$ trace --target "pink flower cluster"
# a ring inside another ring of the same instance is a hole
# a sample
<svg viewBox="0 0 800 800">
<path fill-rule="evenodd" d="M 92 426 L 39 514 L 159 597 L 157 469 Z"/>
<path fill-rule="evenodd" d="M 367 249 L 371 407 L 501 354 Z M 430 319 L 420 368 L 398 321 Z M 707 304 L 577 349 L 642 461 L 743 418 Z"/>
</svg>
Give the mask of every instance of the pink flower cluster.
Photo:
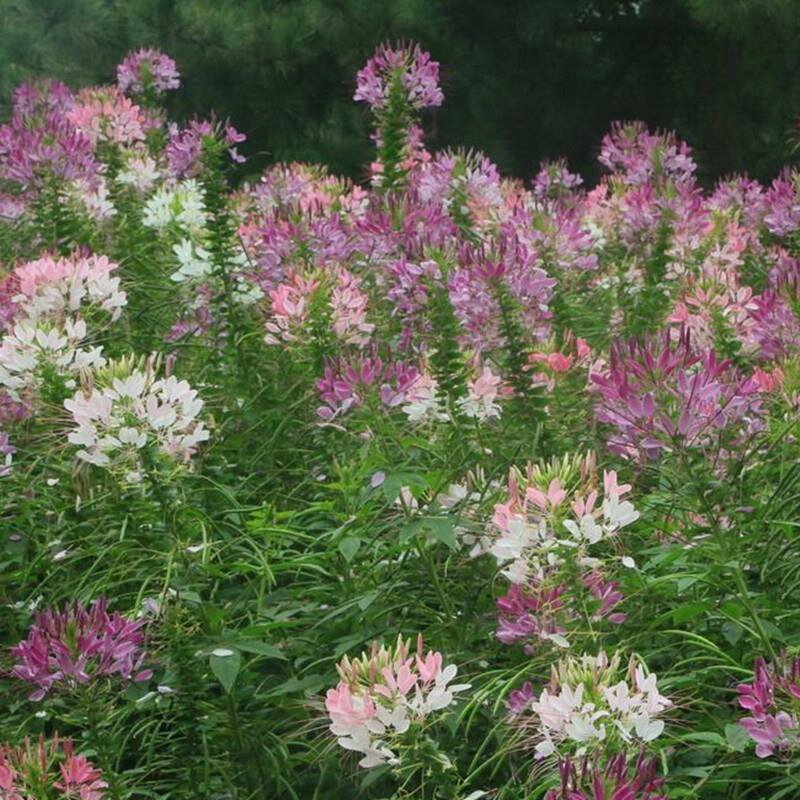
<svg viewBox="0 0 800 800">
<path fill-rule="evenodd" d="M 590 455 L 583 459 L 566 458 L 548 465 L 529 465 L 526 474 L 513 470 L 509 481 L 508 500 L 495 506 L 489 550 L 502 568 L 502 573 L 511 583 L 506 594 L 497 600 L 498 620 L 497 639 L 506 644 L 523 643 L 528 653 L 545 641 L 567 648 L 569 629 L 585 616 L 587 607 L 592 621 L 608 620 L 612 624 L 622 624 L 626 615 L 617 609 L 623 598 L 618 582 L 606 576 L 616 559 L 602 559 L 597 547 L 637 520 L 639 515 L 630 502 L 622 499 L 630 490 L 630 485 L 618 485 L 616 472 L 604 472 L 602 503 L 596 484 L 594 457 Z M 620 562 L 627 567 L 634 566 L 631 558 L 623 557 Z"/>
<path fill-rule="evenodd" d="M 411 108 L 420 109 L 439 106 L 443 103 L 444 96 L 439 85 L 439 63 L 431 59 L 430 55 L 415 45 L 406 47 L 402 45 L 393 46 L 381 45 L 357 75 L 357 83 L 354 100 L 366 102 L 374 111 L 380 111 L 387 105 L 392 88 L 397 83 L 404 89 L 406 101 Z"/>
<path fill-rule="evenodd" d="M 103 143 L 118 145 L 130 145 L 144 140 L 146 131 L 151 125 L 139 107 L 114 87 L 86 90 L 78 95 L 75 105 L 67 112 L 66 117 L 78 131 L 89 139 L 93 146 Z"/>
<path fill-rule="evenodd" d="M 364 347 L 375 327 L 366 320 L 368 298 L 361 288 L 361 280 L 342 267 L 326 274 L 307 278 L 299 273 L 294 273 L 284 282 L 269 291 L 270 307 L 266 324 L 267 334 L 264 341 L 273 345 L 307 339 L 309 332 L 302 330 L 312 308 L 319 314 L 330 314 L 330 328 L 340 344 Z"/>
<path fill-rule="evenodd" d="M 44 316 L 57 321 L 85 310 L 83 305 L 96 306 L 109 314 L 112 320 L 118 319 L 127 301 L 126 293 L 121 289 L 120 278 L 115 274 L 119 266 L 102 255 L 83 256 L 76 254 L 68 258 L 56 258 L 46 255 L 15 268 L 12 273 L 17 290 L 13 298 L 17 314 L 34 323 Z"/>
<path fill-rule="evenodd" d="M 677 181 L 690 180 L 697 166 L 691 157 L 691 149 L 686 143 L 678 141 L 673 133 L 652 133 L 640 122 L 614 123 L 611 132 L 602 139 L 599 161 L 616 175 L 621 176 L 625 182 L 634 185 L 643 185 L 654 179 L 659 180 L 669 179 Z"/>
<path fill-rule="evenodd" d="M 441 652 L 425 651 L 421 634 L 417 640 L 416 653 L 412 655 L 409 645 L 401 636 L 391 649 L 375 644 L 371 650 L 352 660 L 345 656 L 337 667 L 340 678 L 338 685 L 327 692 L 325 705 L 331 721 L 330 728 L 341 747 L 364 755 L 358 765 L 367 768 L 387 763 L 398 763 L 397 746 L 412 726 L 424 724 L 430 715 L 451 705 L 457 693 L 470 688 L 468 684 L 451 685 L 457 673 L 456 665 L 445 666 Z"/>
<path fill-rule="evenodd" d="M 767 758 L 776 754 L 783 758 L 792 755 L 800 742 L 800 657 L 783 658 L 774 664 L 768 664 L 762 657 L 756 660 L 752 684 L 738 685 L 738 702 L 750 715 L 741 719 L 740 724 L 756 744 L 756 755 L 761 758 Z"/>
<path fill-rule="evenodd" d="M 104 779 L 101 772 L 84 756 L 75 754 L 72 741 L 54 739 L 48 743 L 42 737 L 34 744 L 27 739 L 22 747 L 0 746 L 0 795 L 6 800 L 25 800 L 41 797 L 39 793 L 43 790 L 47 792 L 46 796 L 66 800 L 102 800 L 109 785 Z"/>
<path fill-rule="evenodd" d="M 71 688 L 100 679 L 111 679 L 117 677 L 123 680 L 143 681 L 149 679 L 152 671 L 140 669 L 145 656 L 141 648 L 146 620 L 129 620 L 117 613 L 108 614 L 108 599 L 99 597 L 88 609 L 77 601 L 63 611 L 49 610 L 38 613 L 27 638 L 11 649 L 11 655 L 16 661 L 10 673 L 15 677 L 33 685 L 37 688 L 30 696 L 30 700 L 40 700 L 56 687 Z"/>
<path fill-rule="evenodd" d="M 180 76 L 175 61 L 167 55 L 158 50 L 150 48 L 143 48 L 133 52 L 129 53 L 117 68 L 117 83 L 120 90 L 125 93 L 138 94 L 150 91 L 160 94 L 180 87 Z"/>
</svg>

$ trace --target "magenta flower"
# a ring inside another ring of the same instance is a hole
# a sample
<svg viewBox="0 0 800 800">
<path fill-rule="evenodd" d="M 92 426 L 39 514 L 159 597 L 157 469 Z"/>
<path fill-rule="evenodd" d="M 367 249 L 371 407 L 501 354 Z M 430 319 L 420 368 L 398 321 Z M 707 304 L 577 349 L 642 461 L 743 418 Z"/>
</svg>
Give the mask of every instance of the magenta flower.
<svg viewBox="0 0 800 800">
<path fill-rule="evenodd" d="M 233 163 L 242 163 L 245 159 L 238 152 L 235 146 L 246 140 L 246 135 L 239 133 L 231 124 L 213 120 L 191 120 L 187 127 L 180 129 L 174 124 L 170 126 L 170 137 L 165 150 L 166 157 L 170 171 L 175 177 L 184 178 L 196 177 L 202 171 L 202 158 L 204 142 L 211 139 L 217 139 L 228 146 L 228 153 Z"/>
<path fill-rule="evenodd" d="M 16 453 L 16 447 L 10 442 L 8 434 L 0 430 L 0 478 L 8 476 L 11 472 L 11 464 L 13 455 Z"/>
<path fill-rule="evenodd" d="M 381 45 L 357 75 L 357 87 L 353 99 L 368 103 L 373 110 L 380 111 L 387 103 L 392 85 L 397 81 L 404 87 L 408 104 L 415 109 L 441 106 L 444 96 L 439 85 L 439 63 L 431 59 L 430 54 L 420 49 L 418 45 L 402 46 Z"/>
<path fill-rule="evenodd" d="M 752 684 L 742 684 L 737 687 L 739 706 L 750 712 L 750 716 L 742 718 L 739 722 L 756 744 L 756 755 L 760 758 L 768 758 L 777 752 L 784 756 L 789 755 L 797 746 L 800 736 L 800 662 L 800 658 L 795 657 L 790 660 L 782 658 L 775 664 L 768 665 L 763 658 L 756 659 Z"/>
<path fill-rule="evenodd" d="M 557 281 L 547 274 L 536 251 L 522 242 L 516 234 L 504 227 L 494 253 L 486 253 L 481 249 L 465 246 L 460 255 L 460 266 L 450 276 L 448 289 L 455 312 L 464 329 L 462 339 L 464 344 L 482 353 L 510 343 L 505 342 L 502 335 L 502 317 L 498 291 L 507 291 L 518 307 L 520 320 L 529 343 L 545 340 L 550 332 L 551 313 L 548 306 Z"/>
<path fill-rule="evenodd" d="M 180 74 L 173 59 L 159 50 L 144 48 L 127 55 L 117 68 L 117 81 L 119 89 L 123 92 L 137 94 L 151 90 L 158 94 L 168 91 L 178 89 L 180 85 Z"/>
<path fill-rule="evenodd" d="M 74 105 L 74 96 L 71 90 L 63 83 L 52 80 L 46 80 L 41 82 L 20 84 L 13 92 L 12 109 L 12 119 L 19 123 L 25 123 L 31 128 L 53 114 L 61 116 Z"/>
<path fill-rule="evenodd" d="M 381 405 L 386 408 L 395 408 L 405 401 L 407 393 L 419 375 L 418 369 L 401 361 L 385 362 L 378 356 L 363 356 L 349 363 L 343 361 L 327 363 L 323 377 L 316 382 L 316 387 L 324 404 L 317 409 L 318 416 L 325 421 L 329 421 L 346 413 L 353 408 L 362 406 L 370 396 L 376 396 Z"/>
<path fill-rule="evenodd" d="M 550 640 L 555 636 L 562 636 L 568 631 L 561 622 L 567 613 L 565 595 L 568 591 L 568 586 L 561 584 L 551 586 L 541 583 L 531 582 L 524 587 L 516 584 L 511 584 L 506 594 L 497 599 L 498 627 L 496 633 L 497 639 L 508 646 L 524 641 L 526 654 L 534 650 L 532 642 Z"/>
<path fill-rule="evenodd" d="M 16 748 L 0 744 L 0 796 L 5 800 L 24 800 L 35 797 L 50 797 L 67 800 L 102 800 L 109 785 L 103 780 L 101 771 L 83 756 L 74 754 L 72 740 L 59 741 L 57 737 L 48 743 L 41 736 L 34 744 L 26 739 L 24 745 Z"/>
<path fill-rule="evenodd" d="M 691 157 L 691 148 L 685 143 L 678 140 L 673 132 L 651 133 L 642 122 L 614 122 L 611 132 L 604 137 L 601 144 L 600 162 L 630 185 L 642 185 L 654 181 L 672 180 L 678 182 L 691 180 L 697 166 Z"/>
<path fill-rule="evenodd" d="M 577 762 L 568 759 L 559 763 L 559 770 L 561 777 L 561 788 L 551 789 L 545 796 L 545 800 L 667 800 L 667 796 L 664 792 L 665 779 L 658 776 L 658 759 L 648 757 L 642 752 L 635 761 L 630 764 L 625 754 L 613 755 L 604 766 L 595 758 L 591 759 L 585 758 Z"/>
<path fill-rule="evenodd" d="M 101 800 L 108 785 L 106 781 L 102 780 L 102 774 L 100 770 L 95 768 L 84 756 L 74 755 L 70 752 L 65 761 L 60 765 L 61 781 L 53 784 L 55 788 L 61 790 L 65 797 L 83 800 Z"/>
<path fill-rule="evenodd" d="M 538 698 L 531 681 L 526 681 L 520 688 L 509 693 L 508 699 L 506 705 L 509 711 L 513 716 L 521 713 L 529 708 L 531 702 Z"/>
<path fill-rule="evenodd" d="M 798 181 L 800 177 L 797 173 L 786 171 L 773 181 L 766 195 L 767 212 L 764 217 L 764 222 L 768 230 L 777 236 L 783 237 L 792 233 L 800 227 L 800 196 L 798 196 Z"/>
<path fill-rule="evenodd" d="M 566 161 L 562 159 L 554 162 L 545 161 L 540 166 L 539 171 L 532 181 L 533 194 L 538 200 L 570 198 L 573 192 L 583 184 L 583 180 L 580 175 L 569 171 Z"/>
<path fill-rule="evenodd" d="M 763 412 L 759 383 L 754 378 L 744 376 L 728 361 L 718 361 L 713 350 L 696 351 L 691 346 L 688 333 L 683 331 L 676 342 L 670 341 L 668 332 L 661 340 L 616 342 L 612 347 L 609 367 L 591 374 L 596 401 L 595 413 L 598 420 L 613 427 L 616 431 L 607 441 L 610 450 L 630 458 L 656 459 L 666 452 L 688 448 L 707 448 L 720 445 L 724 434 L 729 436 L 758 430 Z"/>
<path fill-rule="evenodd" d="M 98 679 L 118 676 L 123 680 L 145 681 L 153 674 L 150 670 L 139 671 L 145 656 L 141 649 L 144 638 L 143 628 L 147 620 L 129 620 L 116 613 L 108 615 L 106 598 L 98 598 L 88 610 L 79 601 L 62 611 L 48 610 L 38 614 L 27 638 L 11 649 L 11 655 L 18 660 L 11 670 L 12 675 L 38 687 L 30 696 L 30 700 L 41 700 L 55 687 L 61 685 L 72 687 Z"/>
<path fill-rule="evenodd" d="M 750 326 L 748 332 L 748 340 L 756 349 L 758 357 L 765 360 L 783 358 L 800 350 L 800 321 L 784 295 L 770 289 L 752 299 L 753 309 L 750 313 Z"/>
<path fill-rule="evenodd" d="M 95 158 L 92 140 L 79 131 L 62 114 L 50 113 L 37 124 L 31 127 L 26 120 L 15 118 L 9 123 L 0 127 L 0 177 L 18 185 L 23 189 L 38 185 L 44 180 L 51 177 L 67 180 L 84 180 L 91 184 L 98 180 L 100 166 Z"/>
</svg>

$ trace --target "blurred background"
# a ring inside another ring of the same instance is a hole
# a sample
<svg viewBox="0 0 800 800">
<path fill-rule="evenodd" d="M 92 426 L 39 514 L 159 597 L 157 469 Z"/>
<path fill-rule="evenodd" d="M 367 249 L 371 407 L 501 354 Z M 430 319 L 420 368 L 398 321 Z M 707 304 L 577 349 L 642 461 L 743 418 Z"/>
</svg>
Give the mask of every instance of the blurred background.
<svg viewBox="0 0 800 800">
<path fill-rule="evenodd" d="M 352 101 L 355 72 L 382 40 L 415 39 L 441 63 L 445 105 L 427 118 L 431 146 L 464 145 L 485 151 L 505 173 L 530 178 L 541 159 L 563 156 L 591 182 L 597 175 L 596 155 L 601 137 L 614 119 L 642 119 L 651 127 L 674 129 L 695 148 L 705 184 L 733 171 L 768 180 L 791 155 L 791 134 L 800 105 L 800 0 L 0 0 L 0 116 L 7 116 L 10 91 L 20 80 L 51 75 L 73 85 L 114 81 L 115 66 L 128 50 L 143 46 L 161 47 L 178 61 L 184 88 L 168 101 L 178 116 L 205 115 L 212 108 L 248 135 L 248 173 L 276 160 L 324 161 L 335 171 L 359 178 L 370 157 L 368 114 Z"/>
</svg>

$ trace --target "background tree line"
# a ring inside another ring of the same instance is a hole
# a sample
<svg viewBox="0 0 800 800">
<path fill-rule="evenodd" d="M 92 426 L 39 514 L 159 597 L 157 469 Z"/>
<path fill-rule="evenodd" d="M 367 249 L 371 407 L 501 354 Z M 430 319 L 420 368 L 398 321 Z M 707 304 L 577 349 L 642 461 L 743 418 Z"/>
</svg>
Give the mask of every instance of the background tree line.
<svg viewBox="0 0 800 800">
<path fill-rule="evenodd" d="M 432 117 L 432 145 L 457 143 L 484 150 L 506 172 L 528 178 L 542 159 L 563 155 L 590 180 L 597 175 L 595 157 L 600 138 L 613 119 L 640 118 L 653 127 L 674 128 L 697 149 L 705 182 L 734 171 L 747 171 L 752 177 L 769 178 L 787 158 L 794 117 L 800 112 L 800 0 L 398 0 L 0 0 L 0 114 L 7 113 L 10 90 L 23 78 L 54 75 L 69 83 L 108 82 L 124 52 L 139 46 L 161 47 L 179 62 L 185 88 L 169 101 L 177 115 L 206 114 L 212 107 L 250 137 L 248 172 L 276 160 L 325 161 L 335 171 L 358 177 L 370 155 L 368 117 L 352 100 L 355 72 L 382 39 L 416 39 L 442 63 L 446 104 Z"/>
</svg>

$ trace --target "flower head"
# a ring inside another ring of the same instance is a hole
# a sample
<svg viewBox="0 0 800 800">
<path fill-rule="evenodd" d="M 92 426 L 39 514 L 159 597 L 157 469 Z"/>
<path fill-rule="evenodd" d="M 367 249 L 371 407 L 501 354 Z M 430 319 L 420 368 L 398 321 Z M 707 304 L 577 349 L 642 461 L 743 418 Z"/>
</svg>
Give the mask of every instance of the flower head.
<svg viewBox="0 0 800 800">
<path fill-rule="evenodd" d="M 72 415 L 74 426 L 68 435 L 68 441 L 77 447 L 77 457 L 88 463 L 118 471 L 126 482 L 140 482 L 145 466 L 152 458 L 161 457 L 172 465 L 189 462 L 200 444 L 210 436 L 199 416 L 204 403 L 187 382 L 172 376 L 157 379 L 151 370 L 128 370 L 125 365 L 112 365 L 105 373 L 98 376 L 102 383 L 77 392 L 73 398 L 64 401 L 64 406 Z M 145 452 L 149 453 L 148 459 L 143 458 Z"/>
<path fill-rule="evenodd" d="M 12 675 L 37 687 L 29 699 L 40 700 L 56 687 L 73 687 L 103 678 L 141 681 L 149 678 L 151 672 L 139 670 L 145 657 L 142 648 L 145 620 L 129 620 L 117 613 L 109 614 L 107 610 L 108 602 L 106 598 L 99 598 L 87 609 L 82 603 L 76 602 L 62 611 L 48 610 L 38 614 L 27 638 L 12 648 L 11 654 L 17 661 L 12 669 Z"/>
<path fill-rule="evenodd" d="M 175 61 L 163 52 L 150 48 L 143 48 L 133 52 L 129 53 L 117 68 L 117 82 L 120 90 L 127 93 L 136 94 L 152 91 L 157 94 L 172 90 L 178 89 L 180 85 L 180 74 L 177 69 Z"/>
<path fill-rule="evenodd" d="M 430 715 L 451 705 L 456 693 L 468 689 L 469 685 L 451 685 L 458 671 L 455 665 L 444 666 L 442 654 L 424 650 L 421 635 L 417 641 L 416 653 L 412 654 L 409 643 L 400 636 L 393 647 L 373 645 L 372 649 L 355 659 L 344 657 L 337 668 L 341 679 L 337 687 L 328 690 L 325 703 L 331 721 L 330 729 L 343 748 L 360 752 L 363 756 L 359 766 L 370 767 L 385 763 L 397 763 L 397 756 L 391 748 L 408 732 L 412 724 L 423 724 Z"/>
<path fill-rule="evenodd" d="M 756 660 L 752 684 L 742 684 L 737 687 L 739 705 L 749 712 L 749 716 L 742 718 L 740 724 L 756 744 L 756 755 L 760 758 L 766 758 L 777 754 L 782 757 L 787 757 L 795 751 L 800 741 L 800 657 L 782 658 L 774 664 L 769 664 L 761 658 Z"/>
<path fill-rule="evenodd" d="M 439 63 L 431 59 L 428 53 L 420 49 L 418 45 L 404 46 L 381 45 L 357 75 L 357 85 L 354 99 L 368 103 L 373 110 L 380 110 L 387 104 L 393 85 L 401 85 L 404 91 L 406 100 L 413 109 L 420 109 L 442 105 L 444 96 L 439 85 Z"/>
</svg>

